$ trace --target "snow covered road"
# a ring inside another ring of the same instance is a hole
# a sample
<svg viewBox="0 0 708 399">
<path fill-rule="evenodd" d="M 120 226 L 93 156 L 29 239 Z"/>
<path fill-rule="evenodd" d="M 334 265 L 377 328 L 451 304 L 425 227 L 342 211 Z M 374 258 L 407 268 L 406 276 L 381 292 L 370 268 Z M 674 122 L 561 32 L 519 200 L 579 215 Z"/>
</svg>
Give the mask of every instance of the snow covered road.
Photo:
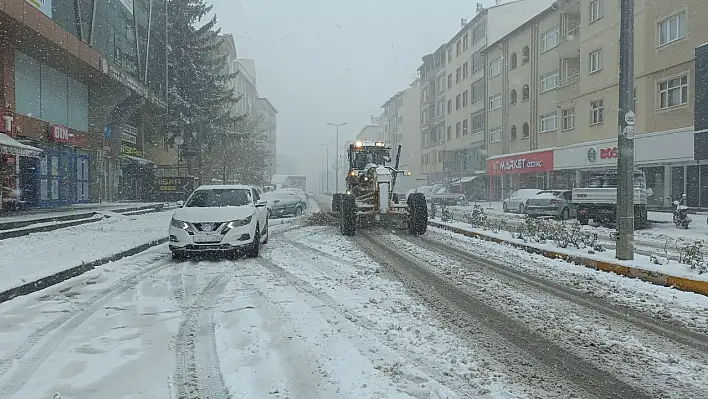
<svg viewBox="0 0 708 399">
<path fill-rule="evenodd" d="M 433 229 L 422 238 L 375 231 L 363 232 L 353 239 L 340 236 L 336 228 L 271 225 L 271 240 L 258 259 L 172 261 L 165 245 L 102 267 L 48 289 L 0 304 L 0 398 L 47 399 L 59 391 L 63 399 L 94 398 L 488 398 L 702 398 L 708 387 L 708 298 L 684 293 L 541 258 L 495 244 L 480 242 Z M 484 260 L 500 263 L 495 268 Z"/>
</svg>

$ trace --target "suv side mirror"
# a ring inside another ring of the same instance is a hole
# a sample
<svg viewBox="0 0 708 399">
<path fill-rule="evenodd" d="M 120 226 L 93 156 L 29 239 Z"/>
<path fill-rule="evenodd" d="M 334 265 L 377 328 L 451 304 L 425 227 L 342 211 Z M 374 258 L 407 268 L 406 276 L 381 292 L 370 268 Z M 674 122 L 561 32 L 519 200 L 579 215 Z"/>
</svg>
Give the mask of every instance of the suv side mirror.
<svg viewBox="0 0 708 399">
<path fill-rule="evenodd" d="M 259 200 L 255 202 L 255 206 L 258 207 L 265 207 L 267 205 L 267 201 L 263 200 Z"/>
<path fill-rule="evenodd" d="M 180 208 L 184 206 L 184 201 L 180 200 L 181 201 L 177 201 L 177 207 L 181 207 Z"/>
</svg>

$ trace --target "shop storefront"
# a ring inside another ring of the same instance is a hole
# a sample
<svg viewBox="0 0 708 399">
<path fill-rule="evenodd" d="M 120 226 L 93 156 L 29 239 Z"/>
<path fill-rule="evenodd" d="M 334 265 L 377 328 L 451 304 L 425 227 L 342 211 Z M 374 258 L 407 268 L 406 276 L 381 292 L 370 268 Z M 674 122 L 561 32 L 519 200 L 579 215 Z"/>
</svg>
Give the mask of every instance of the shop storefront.
<svg viewBox="0 0 708 399">
<path fill-rule="evenodd" d="M 39 183 L 38 194 L 39 206 L 47 208 L 89 202 L 89 165 L 91 154 L 88 150 L 88 145 L 76 134 L 72 133 L 70 129 L 63 125 L 55 124 L 49 126 L 49 142 L 42 145 L 45 156 L 40 159 L 37 177 Z"/>
<path fill-rule="evenodd" d="M 43 154 L 41 149 L 21 143 L 5 134 L 0 132 L 0 211 L 23 209 L 37 206 L 37 179 L 36 172 L 38 163 Z"/>
<path fill-rule="evenodd" d="M 535 188 L 544 189 L 549 187 L 550 183 L 550 173 L 554 168 L 554 151 L 550 149 L 517 154 L 489 157 L 486 164 L 487 174 L 490 178 L 490 200 L 501 200 L 508 197 L 513 191 L 524 188 Z"/>
<path fill-rule="evenodd" d="M 152 161 L 142 158 L 142 152 L 139 148 L 138 143 L 138 135 L 137 131 L 134 127 L 127 125 L 123 125 L 121 129 L 121 158 L 120 156 L 121 167 L 119 195 L 122 200 L 129 200 L 150 201 L 153 195 L 154 165 Z"/>
<path fill-rule="evenodd" d="M 635 139 L 635 167 L 646 174 L 649 191 L 649 205 L 656 207 L 668 207 L 673 199 L 678 198 L 682 193 L 687 193 L 689 206 L 708 207 L 708 165 L 696 165 L 694 158 L 694 141 L 692 128 L 679 130 L 638 135 Z M 554 186 L 554 188 L 568 188 L 585 185 L 592 171 L 616 169 L 618 153 L 617 139 L 609 139 L 556 148 L 554 152 L 554 167 L 553 178 L 556 182 L 556 174 L 563 174 L 562 178 L 557 179 L 558 183 L 567 182 L 565 186 Z"/>
</svg>

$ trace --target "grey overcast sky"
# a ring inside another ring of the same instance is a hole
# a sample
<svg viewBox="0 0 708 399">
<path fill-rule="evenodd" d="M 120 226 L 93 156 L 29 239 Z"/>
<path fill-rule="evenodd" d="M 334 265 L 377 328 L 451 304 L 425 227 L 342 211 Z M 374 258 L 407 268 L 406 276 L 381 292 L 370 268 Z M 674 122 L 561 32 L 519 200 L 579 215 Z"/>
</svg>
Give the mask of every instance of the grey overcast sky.
<svg viewBox="0 0 708 399">
<path fill-rule="evenodd" d="M 451 38 L 460 29 L 460 17 L 470 18 L 475 14 L 476 0 L 438 0 L 433 2 L 418 0 L 211 0 L 223 33 L 233 33 L 240 58 L 255 59 L 259 95 L 268 98 L 278 110 L 277 146 L 279 154 L 284 153 L 296 161 L 300 170 L 292 171 L 313 176 L 323 162 L 324 151 L 320 143 L 335 141 L 334 129 L 326 123 L 348 122 L 340 131 L 340 142 L 353 138 L 369 120 L 369 115 L 380 115 L 381 105 L 395 93 L 406 88 L 413 79 L 423 56 Z M 493 5 L 495 0 L 481 0 L 485 7 Z"/>
</svg>

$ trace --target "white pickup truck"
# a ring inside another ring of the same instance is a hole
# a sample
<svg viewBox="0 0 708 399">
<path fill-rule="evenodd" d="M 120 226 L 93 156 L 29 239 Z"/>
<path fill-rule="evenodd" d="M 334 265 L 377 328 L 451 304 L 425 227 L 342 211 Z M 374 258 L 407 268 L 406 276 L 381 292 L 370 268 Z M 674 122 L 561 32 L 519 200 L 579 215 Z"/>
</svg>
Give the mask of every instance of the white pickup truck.
<svg viewBox="0 0 708 399">
<path fill-rule="evenodd" d="M 576 209 L 578 221 L 586 226 L 591 218 L 595 222 L 607 222 L 612 223 L 616 222 L 617 204 L 617 171 L 594 173 L 589 180 L 588 187 L 582 188 L 573 188 L 572 193 L 572 202 Z M 634 208 L 635 228 L 644 228 L 647 224 L 647 196 L 646 179 L 642 171 L 636 171 L 634 175 Z"/>
</svg>

